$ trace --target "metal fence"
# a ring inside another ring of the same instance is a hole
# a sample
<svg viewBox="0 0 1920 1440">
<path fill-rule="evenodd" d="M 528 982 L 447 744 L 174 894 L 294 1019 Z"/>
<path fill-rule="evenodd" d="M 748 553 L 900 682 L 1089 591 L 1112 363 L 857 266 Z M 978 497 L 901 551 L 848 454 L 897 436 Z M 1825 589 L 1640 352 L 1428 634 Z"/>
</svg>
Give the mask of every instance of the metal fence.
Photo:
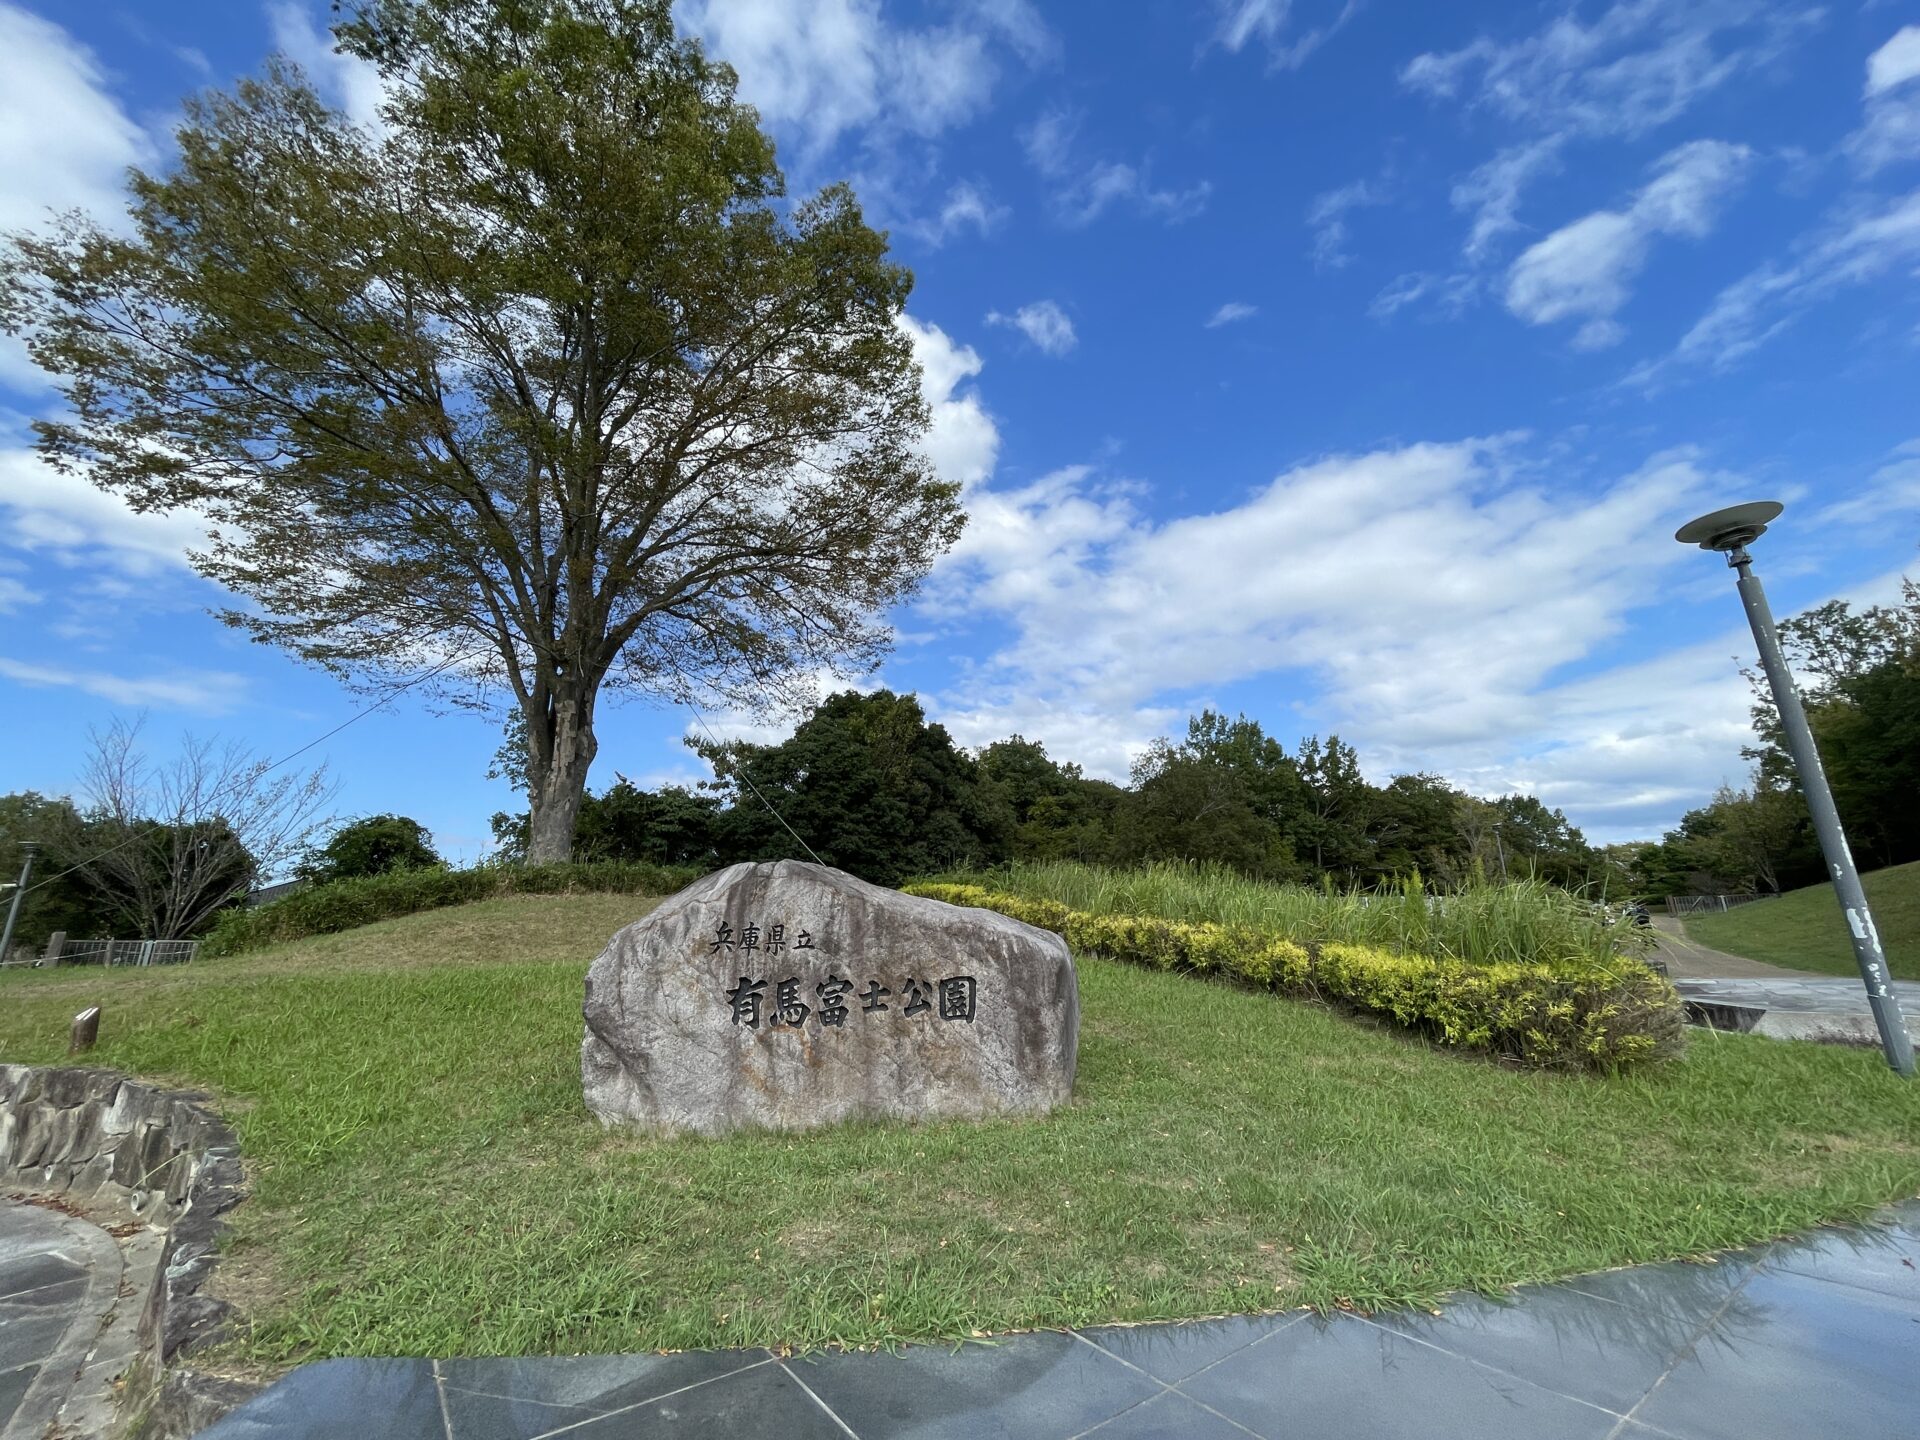
<svg viewBox="0 0 1920 1440">
<path fill-rule="evenodd" d="M 1716 913 L 1772 897 L 1753 893 L 1710 896 L 1669 896 L 1666 901 L 1670 915 L 1678 917 L 1703 913 Z"/>
<path fill-rule="evenodd" d="M 51 956 L 41 963 L 63 966 L 83 965 L 126 966 L 143 966 L 187 963 L 194 958 L 200 942 L 196 940 L 136 940 L 97 939 L 64 941 L 56 956 Z"/>
<path fill-rule="evenodd" d="M 271 903 L 305 888 L 308 882 L 300 879 L 295 879 L 276 883 L 250 891 L 245 898 L 245 905 L 249 908 Z"/>
</svg>

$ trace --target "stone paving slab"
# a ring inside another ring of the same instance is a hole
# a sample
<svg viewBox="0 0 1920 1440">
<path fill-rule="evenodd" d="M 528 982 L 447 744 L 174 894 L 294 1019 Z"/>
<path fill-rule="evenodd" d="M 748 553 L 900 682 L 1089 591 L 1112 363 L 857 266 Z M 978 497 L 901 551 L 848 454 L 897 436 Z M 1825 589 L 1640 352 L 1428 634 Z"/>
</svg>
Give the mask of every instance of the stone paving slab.
<svg viewBox="0 0 1920 1440">
<path fill-rule="evenodd" d="M 74 1387 L 104 1323 L 115 1307 L 122 1276 L 121 1253 L 111 1238 L 90 1223 L 53 1210 L 18 1202 L 0 1202 L 0 1440 L 42 1440 Z"/>
<path fill-rule="evenodd" d="M 203 1440 L 363 1440 L 638 1440 L 642 1437 L 737 1440 L 946 1440 L 1134 1440 L 1161 1435 L 1210 1440 L 1350 1435 L 1377 1440 L 1788 1440 L 1831 1435 L 1857 1440 L 1911 1440 L 1920 1435 L 1920 1201 L 1869 1227 L 1838 1227 L 1698 1265 L 1652 1265 L 1520 1289 L 1502 1301 L 1463 1295 L 1439 1314 L 1315 1317 L 1300 1313 L 1005 1337 L 990 1344 L 910 1347 L 898 1355 L 827 1353 L 784 1359 L 765 1350 L 547 1359 L 332 1360 L 303 1367 L 205 1432 Z"/>
<path fill-rule="evenodd" d="M 1819 979 L 1775 978 L 1744 978 L 1676 979 L 1674 983 L 1693 1017 L 1715 1028 L 1737 1030 L 1783 1039 L 1806 1039 L 1849 1044 L 1878 1045 L 1880 1036 L 1861 980 L 1834 977 Z M 1894 981 L 1891 987 L 1911 1035 L 1920 1035 L 1920 982 Z"/>
</svg>

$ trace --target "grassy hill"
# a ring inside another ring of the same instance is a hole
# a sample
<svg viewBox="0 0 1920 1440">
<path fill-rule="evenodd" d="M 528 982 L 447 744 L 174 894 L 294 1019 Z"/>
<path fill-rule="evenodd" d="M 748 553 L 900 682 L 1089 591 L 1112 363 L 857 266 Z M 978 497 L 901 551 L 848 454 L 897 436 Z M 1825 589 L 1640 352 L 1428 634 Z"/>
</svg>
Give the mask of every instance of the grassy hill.
<svg viewBox="0 0 1920 1440">
<path fill-rule="evenodd" d="M 1525 1071 L 1448 1053 L 1297 1001 L 1082 956 L 1080 1067 L 1072 1104 L 1049 1117 L 666 1141 L 603 1129 L 583 1108 L 578 1066 L 584 969 L 610 933 L 651 906 L 639 896 L 500 897 L 170 969 L 0 971 L 0 1061 L 59 1062 L 73 1013 L 104 1006 L 99 1064 L 209 1088 L 238 1130 L 252 1188 L 215 1283 L 246 1315 L 233 1359 L 263 1366 L 332 1355 L 559 1354 L 752 1345 L 874 1344 L 1067 1325 L 1317 1306 L 1431 1303 L 1440 1294 L 1739 1246 L 1920 1194 L 1920 1087 L 1895 1079 L 1874 1052 L 1735 1036 L 1695 1041 L 1682 1059 L 1618 1076 Z"/>
<path fill-rule="evenodd" d="M 1689 918 L 1683 923 L 1688 937 L 1702 945 L 1783 967 L 1849 976 L 1858 974 L 1848 933 L 1831 884 L 1821 884 L 1722 913 Z M 1862 879 L 1894 977 L 1920 981 L 1920 861 L 1869 873 Z"/>
</svg>

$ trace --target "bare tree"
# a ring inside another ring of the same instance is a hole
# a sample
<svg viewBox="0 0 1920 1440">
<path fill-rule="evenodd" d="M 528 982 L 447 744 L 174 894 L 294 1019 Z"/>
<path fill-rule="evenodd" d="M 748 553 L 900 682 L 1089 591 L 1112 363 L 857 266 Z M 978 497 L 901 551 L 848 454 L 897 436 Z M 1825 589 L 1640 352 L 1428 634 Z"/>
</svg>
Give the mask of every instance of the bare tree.
<svg viewBox="0 0 1920 1440">
<path fill-rule="evenodd" d="M 235 745 L 186 735 L 175 757 L 155 763 L 140 745 L 141 722 L 116 721 L 104 732 L 93 732 L 81 780 L 81 806 L 71 833 L 61 838 L 67 860 L 117 918 L 147 939 L 177 939 L 194 934 L 217 911 L 300 853 L 325 822 L 321 814 L 337 790 L 324 771 L 273 773 L 273 765 Z"/>
</svg>

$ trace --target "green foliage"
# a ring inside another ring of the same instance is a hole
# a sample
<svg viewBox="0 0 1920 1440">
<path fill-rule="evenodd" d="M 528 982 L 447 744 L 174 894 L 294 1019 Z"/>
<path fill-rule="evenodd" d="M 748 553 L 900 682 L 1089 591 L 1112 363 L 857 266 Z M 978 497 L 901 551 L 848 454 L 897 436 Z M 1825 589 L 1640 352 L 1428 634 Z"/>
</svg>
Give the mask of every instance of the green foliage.
<svg viewBox="0 0 1920 1440">
<path fill-rule="evenodd" d="M 1920 861 L 1920 690 L 1920 584 L 1907 580 L 1900 605 L 1852 609 L 1846 601 L 1830 601 L 1779 623 L 1781 642 L 1802 693 L 1806 714 L 1855 857 L 1870 869 Z M 1649 895 L 1722 893 L 1743 890 L 1774 892 L 1817 884 L 1827 875 L 1765 677 L 1748 671 L 1755 696 L 1752 719 L 1761 744 L 1745 752 L 1757 764 L 1749 788 L 1722 788 L 1710 805 L 1691 811 L 1656 845 L 1643 847 L 1635 866 L 1641 889 Z"/>
<path fill-rule="evenodd" d="M 223 912 L 199 952 L 207 958 L 235 955 L 310 936 L 332 934 L 404 915 L 503 896 L 522 894 L 607 893 L 661 895 L 683 888 L 704 872 L 637 862 L 573 863 L 538 866 L 483 866 L 470 869 L 416 868 L 311 886 L 267 905 Z"/>
<path fill-rule="evenodd" d="M 1836 686 L 1834 699 L 1814 712 L 1815 730 L 1838 806 L 1852 842 L 1866 864 L 1882 866 L 1920 860 L 1920 650 L 1844 678 Z"/>
<path fill-rule="evenodd" d="M 1830 881 L 1718 913 L 1690 916 L 1683 922 L 1688 938 L 1709 947 L 1791 969 L 1856 978 L 1859 974 L 1848 928 Z M 1897 979 L 1920 982 L 1920 861 L 1864 873 L 1862 880 L 1892 975 Z"/>
<path fill-rule="evenodd" d="M 16 925 L 13 945 L 39 953 L 50 934 L 60 930 L 75 939 L 111 936 L 118 912 L 80 873 L 61 875 L 80 857 L 72 852 L 75 844 L 84 842 L 85 824 L 70 800 L 27 791 L 0 795 L 0 881 L 17 882 L 23 856 L 18 843 L 29 840 L 41 846 Z M 0 894 L 0 914 L 11 900 L 11 891 Z"/>
<path fill-rule="evenodd" d="M 1018 735 L 987 745 L 978 755 L 981 777 L 1013 816 L 1012 853 L 1020 859 L 1067 859 L 1094 863 L 1113 858 L 1116 845 L 1116 818 L 1127 799 L 1127 791 L 1109 782 L 1085 777 L 1078 763 L 1053 761 L 1041 744 Z"/>
<path fill-rule="evenodd" d="M 445 863 L 431 845 L 426 829 L 408 817 L 386 814 L 362 818 L 340 828 L 298 868 L 300 878 L 319 884 L 386 874 L 393 871 L 436 867 Z"/>
<path fill-rule="evenodd" d="M 718 797 L 671 785 L 652 792 L 641 790 L 621 775 L 614 784 L 584 807 L 575 837 L 579 858 L 590 861 L 641 861 L 662 865 L 692 865 L 710 869 L 717 856 L 717 830 L 721 806 Z"/>
<path fill-rule="evenodd" d="M 1820 866 L 1805 802 L 1796 790 L 1769 788 L 1758 779 L 1752 791 L 1721 787 L 1710 804 L 1685 813 L 1679 825 L 1658 843 L 1640 847 L 1632 862 L 1637 893 L 1650 897 L 1756 891 L 1775 894 L 1793 877 Z"/>
<path fill-rule="evenodd" d="M 583 799 L 575 830 L 575 856 L 580 861 L 641 861 L 662 865 L 692 865 L 711 869 L 719 860 L 721 802 L 718 797 L 671 785 L 647 792 L 618 774 L 615 783 L 599 795 L 588 793 Z M 493 817 L 492 826 L 499 859 L 522 864 L 527 858 L 530 816 L 524 811 L 516 815 L 498 813 Z"/>
<path fill-rule="evenodd" d="M 824 862 L 880 884 L 958 864 L 990 864 L 1006 857 L 1014 819 L 995 789 L 983 783 L 979 763 L 956 748 L 943 726 L 928 723 L 916 697 L 880 690 L 865 695 L 850 691 L 830 696 L 781 744 L 689 742 L 710 762 L 733 800 L 722 825 L 720 848 L 728 859 L 808 858 L 807 846 Z"/>
<path fill-rule="evenodd" d="M 1327 875 L 1344 885 L 1384 883 L 1416 871 L 1449 885 L 1465 879 L 1476 866 L 1505 877 L 1539 877 L 1566 888 L 1611 892 L 1624 888 L 1625 876 L 1559 812 L 1524 794 L 1484 800 L 1457 791 L 1436 776 L 1405 773 L 1377 786 L 1364 779 L 1355 749 L 1335 736 L 1308 736 L 1291 756 L 1256 720 L 1207 710 L 1191 718 L 1184 741 L 1156 740 L 1132 767 L 1132 788 L 1116 811 L 1110 845 L 1083 845 L 1076 854 L 1017 844 L 1019 859 L 1108 859 L 1127 863 L 1178 861 L 1217 865 L 1264 880 L 1314 880 Z"/>
<path fill-rule="evenodd" d="M 1116 859 L 1147 862 L 1180 860 L 1223 866 L 1248 875 L 1286 874 L 1291 868 L 1292 854 L 1280 831 L 1256 812 L 1250 781 L 1229 764 L 1189 754 L 1161 739 L 1134 764 L 1134 788 L 1122 812 L 1115 845 Z"/>
<path fill-rule="evenodd" d="M 1599 960 L 1571 956 L 1492 963 L 1387 950 L 1373 945 L 1296 938 L 1256 925 L 1174 920 L 1154 915 L 1088 913 L 1053 900 L 970 885 L 929 882 L 907 886 L 907 892 L 960 905 L 988 908 L 1062 934 L 1072 948 L 1165 970 L 1217 976 L 1258 988 L 1322 998 L 1389 1019 L 1444 1046 L 1489 1052 L 1528 1066 L 1612 1071 L 1678 1054 L 1684 1045 L 1682 1010 L 1673 986 L 1643 965 L 1620 956 Z M 1535 884 L 1529 896 L 1536 901 L 1561 893 Z M 1326 915 L 1312 929 L 1337 929 L 1338 919 Z M 1382 894 L 1380 908 L 1408 910 Z M 1486 886 L 1488 893 L 1518 888 Z"/>
</svg>

